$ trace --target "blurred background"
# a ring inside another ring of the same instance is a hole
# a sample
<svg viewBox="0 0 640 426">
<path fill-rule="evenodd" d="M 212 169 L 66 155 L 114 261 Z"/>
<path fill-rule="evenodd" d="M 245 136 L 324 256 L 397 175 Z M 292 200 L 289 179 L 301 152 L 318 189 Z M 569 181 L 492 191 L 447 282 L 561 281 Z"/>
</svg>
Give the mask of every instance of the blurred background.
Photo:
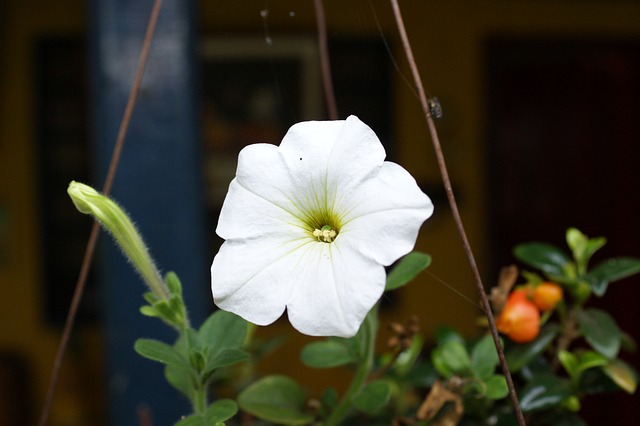
<svg viewBox="0 0 640 426">
<path fill-rule="evenodd" d="M 405 23 L 426 88 L 440 100 L 445 115 L 437 123 L 461 212 L 487 288 L 494 284 L 500 267 L 515 262 L 510 250 L 517 242 L 547 241 L 564 247 L 564 231 L 573 225 L 589 235 L 609 238 L 601 256 L 640 255 L 640 6 L 637 1 L 561 0 L 401 1 Z M 55 355 L 92 221 L 75 212 L 65 190 L 71 179 L 101 187 L 135 71 L 152 0 L 2 0 L 0 8 L 0 425 L 33 424 L 42 406 Z M 209 265 L 221 241 L 215 235 L 215 222 L 241 147 L 259 141 L 278 143 L 290 125 L 305 119 L 325 119 L 313 2 L 288 0 L 216 0 L 177 2 L 165 0 L 113 192 L 136 220 L 162 270 L 176 270 L 187 290 L 194 324 L 213 310 L 209 288 Z M 333 75 L 340 118 L 356 114 L 379 134 L 391 159 L 408 169 L 435 203 L 435 214 L 424 226 L 416 248 L 433 255 L 433 265 L 415 283 L 383 301 L 383 321 L 403 321 L 415 313 L 428 340 L 443 323 L 458 328 L 468 335 L 477 334 L 478 297 L 446 203 L 428 134 L 387 0 L 325 0 L 325 6 Z M 162 382 L 162 369 L 132 352 L 135 337 L 173 338 L 138 313 L 143 286 L 108 238 L 102 238 L 64 365 L 50 418 L 50 425 L 138 425 L 140 410 L 149 410 L 156 425 L 168 424 L 185 410 L 185 402 Z M 312 394 L 345 375 L 307 370 L 297 359 L 299 347 L 311 339 L 293 333 L 286 319 L 257 332 L 262 337 L 293 335 L 259 368 L 302 377 Z M 640 339 L 640 284 L 637 279 L 615 283 L 605 297 L 593 303 L 611 312 L 623 330 Z M 589 424 L 627 424 L 640 414 L 637 396 L 619 395 L 588 400 L 583 410 Z M 625 357 L 638 368 L 638 354 Z"/>
</svg>

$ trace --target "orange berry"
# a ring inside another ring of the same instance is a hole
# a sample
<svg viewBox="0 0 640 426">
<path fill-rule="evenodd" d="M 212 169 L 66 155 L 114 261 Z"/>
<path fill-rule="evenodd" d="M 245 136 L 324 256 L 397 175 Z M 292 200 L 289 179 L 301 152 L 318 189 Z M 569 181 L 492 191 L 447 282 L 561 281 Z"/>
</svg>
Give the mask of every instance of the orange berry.
<svg viewBox="0 0 640 426">
<path fill-rule="evenodd" d="M 539 333 L 540 329 L 540 313 L 538 309 L 528 298 L 526 288 L 512 292 L 507 301 L 496 322 L 498 330 L 517 343 L 523 343 L 531 341 L 535 339 Z"/>
<path fill-rule="evenodd" d="M 512 291 L 508 298 L 507 303 L 513 303 L 517 300 L 525 300 L 531 302 L 533 298 L 533 288 L 529 285 L 518 287 Z"/>
<path fill-rule="evenodd" d="M 533 295 L 533 303 L 542 311 L 547 311 L 553 309 L 556 305 L 563 297 L 563 290 L 558 284 L 551 282 L 543 282 L 535 287 Z"/>
</svg>

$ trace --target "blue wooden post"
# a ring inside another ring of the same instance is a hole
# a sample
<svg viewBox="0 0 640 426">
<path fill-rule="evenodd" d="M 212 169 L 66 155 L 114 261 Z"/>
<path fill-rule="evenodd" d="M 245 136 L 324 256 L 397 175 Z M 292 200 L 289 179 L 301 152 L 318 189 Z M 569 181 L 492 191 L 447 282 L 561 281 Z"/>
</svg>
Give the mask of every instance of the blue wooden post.
<svg viewBox="0 0 640 426">
<path fill-rule="evenodd" d="M 205 250 L 199 132 L 197 126 L 197 102 L 194 77 L 198 62 L 195 56 L 193 1 L 165 1 L 160 15 L 139 98 L 126 140 L 112 195 L 130 213 L 143 235 L 158 265 L 163 272 L 174 270 L 182 280 L 192 323 L 199 325 L 213 306 L 209 289 L 209 262 Z M 172 342 L 177 335 L 158 320 L 144 317 L 139 313 L 144 285 L 105 234 L 101 240 L 99 263 L 104 291 L 104 317 L 108 371 L 109 424 L 116 426 L 138 425 L 137 410 L 145 406 L 151 410 L 154 426 L 171 425 L 190 410 L 188 402 L 164 381 L 162 366 L 138 356 L 132 348 L 137 337 L 150 337 Z M 97 170 L 96 185 L 102 185 L 134 76 L 153 0 L 92 0 L 90 26 L 95 150 Z"/>
</svg>

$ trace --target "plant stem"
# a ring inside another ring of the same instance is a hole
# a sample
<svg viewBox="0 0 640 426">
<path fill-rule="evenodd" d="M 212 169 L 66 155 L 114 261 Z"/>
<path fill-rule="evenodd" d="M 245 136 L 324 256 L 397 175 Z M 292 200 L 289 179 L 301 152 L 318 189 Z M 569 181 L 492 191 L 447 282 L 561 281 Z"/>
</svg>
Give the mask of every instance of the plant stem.
<svg viewBox="0 0 640 426">
<path fill-rule="evenodd" d="M 377 304 L 368 314 L 362 327 L 364 327 L 362 339 L 363 343 L 360 348 L 361 359 L 350 385 L 342 399 L 324 423 L 325 426 L 335 426 L 340 424 L 340 423 L 350 410 L 353 397 L 361 390 L 373 366 L 373 362 L 375 346 L 375 338 L 377 331 Z"/>
<path fill-rule="evenodd" d="M 196 369 L 196 375 L 197 379 L 193 381 L 191 397 L 190 397 L 193 413 L 196 415 L 203 415 L 206 409 L 208 401 L 208 381 L 203 381 L 201 378 L 201 372 L 199 366 L 191 366 Z M 191 329 L 187 323 L 183 323 L 180 328 L 180 338 L 184 343 L 184 348 L 187 358 L 191 360 L 191 353 L 192 349 L 189 330 Z"/>
<path fill-rule="evenodd" d="M 568 350 L 571 344 L 576 337 L 577 321 L 577 316 L 576 308 L 572 307 L 566 315 L 565 314 L 561 320 L 562 324 L 562 333 L 558 339 L 556 349 L 552 362 L 552 368 L 555 372 L 559 367 L 559 360 L 558 355 L 560 352 Z"/>
<path fill-rule="evenodd" d="M 207 407 L 208 400 L 207 393 L 208 386 L 205 384 L 194 388 L 194 392 L 192 396 L 192 405 L 194 414 L 199 415 L 203 415 Z"/>
</svg>

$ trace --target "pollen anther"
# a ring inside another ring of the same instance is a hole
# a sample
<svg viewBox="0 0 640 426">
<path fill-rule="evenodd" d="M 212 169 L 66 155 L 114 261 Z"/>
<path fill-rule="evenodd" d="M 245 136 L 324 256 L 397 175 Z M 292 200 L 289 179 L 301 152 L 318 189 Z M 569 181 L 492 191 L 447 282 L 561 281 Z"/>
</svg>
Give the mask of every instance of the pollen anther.
<svg viewBox="0 0 640 426">
<path fill-rule="evenodd" d="M 338 233 L 328 225 L 324 225 L 321 229 L 315 229 L 313 232 L 313 236 L 316 237 L 319 242 L 323 242 L 330 243 L 334 240 Z"/>
</svg>

